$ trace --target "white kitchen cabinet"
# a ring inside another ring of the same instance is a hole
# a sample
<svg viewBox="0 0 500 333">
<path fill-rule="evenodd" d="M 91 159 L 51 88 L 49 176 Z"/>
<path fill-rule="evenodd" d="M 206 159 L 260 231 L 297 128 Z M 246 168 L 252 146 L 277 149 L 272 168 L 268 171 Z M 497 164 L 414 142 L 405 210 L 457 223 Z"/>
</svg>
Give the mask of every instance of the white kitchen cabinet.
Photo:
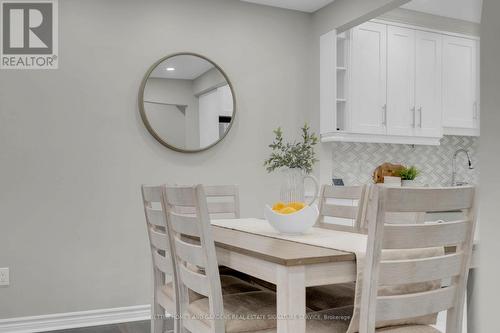
<svg viewBox="0 0 500 333">
<path fill-rule="evenodd" d="M 415 60 L 416 56 L 415 52 L 416 46 L 415 30 L 393 26 L 388 26 L 387 65 L 387 134 L 391 135 L 406 136 L 413 136 L 415 125 Z"/>
<path fill-rule="evenodd" d="M 477 83 L 478 77 L 478 42 L 472 39 L 449 36 L 445 36 L 443 40 L 443 85 L 442 89 L 443 97 L 443 122 L 445 129 L 445 133 L 451 134 L 472 135 L 477 135 L 479 120 L 479 103 Z"/>
<path fill-rule="evenodd" d="M 416 39 L 415 96 L 415 131 L 413 135 L 423 137 L 442 137 L 443 133 L 442 116 L 442 96 L 441 92 L 442 82 L 442 35 L 435 33 L 420 31 L 416 31 L 415 37 Z"/>
<path fill-rule="evenodd" d="M 351 69 L 349 102 L 350 124 L 347 128 L 352 132 L 370 134 L 386 134 L 386 102 L 387 48 L 387 26 L 379 23 L 368 22 L 354 28 L 352 31 Z"/>
<path fill-rule="evenodd" d="M 443 134 L 479 135 L 479 69 L 478 42 L 475 38 L 386 21 L 374 20 L 360 25 L 334 39 L 330 34 L 323 35 L 320 42 L 321 66 L 321 136 L 322 142 L 333 141 L 394 143 L 407 144 L 439 145 Z M 332 61 L 336 61 L 336 71 L 334 66 Z"/>
<path fill-rule="evenodd" d="M 441 138 L 443 133 L 442 126 L 441 87 L 441 75 L 442 39 L 439 34 L 432 33 L 394 26 L 389 26 L 388 31 L 388 92 L 387 96 L 388 112 L 388 134 L 393 135 L 435 138 Z"/>
</svg>

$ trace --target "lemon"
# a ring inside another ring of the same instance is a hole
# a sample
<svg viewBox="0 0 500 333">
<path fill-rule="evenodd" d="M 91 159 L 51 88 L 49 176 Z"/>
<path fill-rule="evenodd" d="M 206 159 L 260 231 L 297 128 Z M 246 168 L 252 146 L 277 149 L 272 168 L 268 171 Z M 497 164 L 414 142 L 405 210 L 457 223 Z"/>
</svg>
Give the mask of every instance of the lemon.
<svg viewBox="0 0 500 333">
<path fill-rule="evenodd" d="M 276 211 L 280 211 L 282 209 L 286 207 L 285 203 L 281 202 L 278 202 L 273 205 L 272 210 Z"/>
<path fill-rule="evenodd" d="M 287 207 L 289 206 L 285 207 L 280 210 L 279 209 L 279 213 L 284 214 L 292 214 L 298 211 L 295 208 L 291 207 Z"/>
<path fill-rule="evenodd" d="M 305 203 L 301 202 L 291 202 L 287 204 L 287 208 L 288 207 L 294 208 L 297 212 L 298 211 L 302 209 L 306 207 Z"/>
</svg>

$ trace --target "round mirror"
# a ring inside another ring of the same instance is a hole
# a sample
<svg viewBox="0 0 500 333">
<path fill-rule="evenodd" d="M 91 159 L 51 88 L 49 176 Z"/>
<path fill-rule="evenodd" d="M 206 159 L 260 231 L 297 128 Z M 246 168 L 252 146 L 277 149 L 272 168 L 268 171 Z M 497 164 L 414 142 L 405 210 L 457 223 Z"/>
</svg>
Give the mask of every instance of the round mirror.
<svg viewBox="0 0 500 333">
<path fill-rule="evenodd" d="M 235 101 L 232 87 L 227 77 L 220 67 L 205 57 L 190 53 L 179 53 L 159 60 L 148 71 L 142 83 L 139 95 L 139 106 L 142 119 L 148 130 L 158 141 L 167 147 L 182 152 L 196 152 L 208 149 L 223 139 L 230 129 L 235 115 Z"/>
</svg>

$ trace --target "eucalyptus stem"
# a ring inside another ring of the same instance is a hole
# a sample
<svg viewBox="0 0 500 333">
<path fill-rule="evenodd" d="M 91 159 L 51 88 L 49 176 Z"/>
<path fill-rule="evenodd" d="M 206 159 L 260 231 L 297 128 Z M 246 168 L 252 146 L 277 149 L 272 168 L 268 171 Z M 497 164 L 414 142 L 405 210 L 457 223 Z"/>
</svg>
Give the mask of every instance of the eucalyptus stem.
<svg viewBox="0 0 500 333">
<path fill-rule="evenodd" d="M 301 169 L 308 174 L 312 172 L 314 164 L 318 161 L 315 154 L 314 147 L 319 141 L 317 135 L 310 132 L 310 127 L 306 124 L 301 129 L 302 133 L 301 137 L 303 141 L 299 142 L 285 142 L 283 138 L 283 130 L 279 127 L 272 132 L 275 134 L 275 139 L 269 146 L 272 150 L 270 157 L 263 163 L 269 173 L 284 167 Z"/>
</svg>

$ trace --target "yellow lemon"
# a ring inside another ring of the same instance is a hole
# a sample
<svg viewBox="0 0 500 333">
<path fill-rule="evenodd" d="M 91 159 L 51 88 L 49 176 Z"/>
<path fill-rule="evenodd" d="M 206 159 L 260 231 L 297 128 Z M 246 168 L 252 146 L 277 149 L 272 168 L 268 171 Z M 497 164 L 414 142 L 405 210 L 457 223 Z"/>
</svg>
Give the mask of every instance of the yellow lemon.
<svg viewBox="0 0 500 333">
<path fill-rule="evenodd" d="M 285 207 L 280 210 L 279 209 L 279 213 L 284 214 L 292 214 L 296 212 L 297 210 L 292 207 Z"/>
<path fill-rule="evenodd" d="M 286 206 L 285 203 L 281 202 L 278 202 L 274 204 L 272 208 L 274 211 L 278 211 L 282 209 Z"/>
<path fill-rule="evenodd" d="M 294 208 L 297 212 L 298 211 L 302 209 L 306 206 L 305 203 L 301 202 L 291 202 L 286 206 Z"/>
</svg>

